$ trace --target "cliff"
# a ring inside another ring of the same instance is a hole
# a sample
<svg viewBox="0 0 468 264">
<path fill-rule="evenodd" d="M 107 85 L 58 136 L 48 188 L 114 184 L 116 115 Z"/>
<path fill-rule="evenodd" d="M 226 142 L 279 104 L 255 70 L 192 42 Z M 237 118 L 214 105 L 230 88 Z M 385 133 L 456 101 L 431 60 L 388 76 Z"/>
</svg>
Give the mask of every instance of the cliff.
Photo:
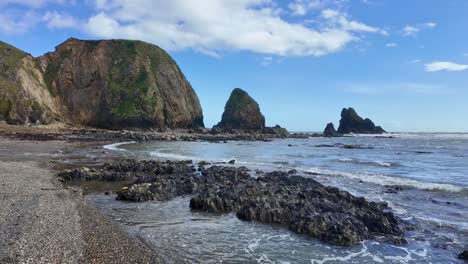
<svg viewBox="0 0 468 264">
<path fill-rule="evenodd" d="M 22 69 L 14 61 L 27 61 L 32 65 L 25 69 L 25 78 L 31 80 L 27 88 L 24 82 L 9 82 L 8 86 L 0 85 L 1 94 L 8 90 L 18 93 L 29 90 L 39 98 L 28 117 L 33 122 L 39 111 L 43 117 L 40 122 L 46 124 L 55 120 L 75 124 L 106 128 L 145 127 L 186 128 L 204 127 L 202 111 L 197 95 L 174 60 L 163 50 L 156 46 L 139 41 L 119 40 L 86 41 L 74 39 L 70 39 L 58 46 L 54 52 L 48 53 L 36 59 L 16 49 L 15 59 L 9 59 L 5 64 L 12 69 L 8 80 L 15 79 Z M 27 124 L 25 117 L 14 122 L 8 117 L 3 119 L 9 123 Z M 20 107 L 7 105 L 10 112 L 23 112 Z"/>
<path fill-rule="evenodd" d="M 56 102 L 52 97 L 47 89 L 43 78 L 43 74 L 36 60 L 30 55 L 14 47 L 0 41 L 0 121 L 12 124 L 49 123 L 55 120 L 61 120 L 61 116 L 57 108 Z"/>
<path fill-rule="evenodd" d="M 223 129 L 234 129 L 257 130 L 263 130 L 265 127 L 265 118 L 261 112 L 258 103 L 246 92 L 239 88 L 235 88 L 232 92 L 226 104 L 222 119 L 215 127 Z"/>
<path fill-rule="evenodd" d="M 352 133 L 357 134 L 381 134 L 387 132 L 379 126 L 377 126 L 368 118 L 364 119 L 357 114 L 353 108 L 347 108 L 349 109 L 344 108 L 341 113 L 341 117 L 340 124 L 338 130 L 338 134 L 348 134 Z"/>
</svg>

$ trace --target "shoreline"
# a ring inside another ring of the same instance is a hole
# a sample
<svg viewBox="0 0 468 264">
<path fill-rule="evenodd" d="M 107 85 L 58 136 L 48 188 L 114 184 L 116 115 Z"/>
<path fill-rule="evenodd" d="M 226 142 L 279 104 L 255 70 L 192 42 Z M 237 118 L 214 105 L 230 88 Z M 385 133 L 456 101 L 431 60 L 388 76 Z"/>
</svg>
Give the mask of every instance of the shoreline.
<svg viewBox="0 0 468 264">
<path fill-rule="evenodd" d="M 85 200 L 81 189 L 61 183 L 54 168 L 54 161 L 61 156 L 66 149 L 80 147 L 76 144 L 63 141 L 36 141 L 11 139 L 0 136 L 0 198 L 1 209 L 0 216 L 0 263 L 65 263 L 122 263 L 167 263 L 163 260 L 138 237 L 131 237 L 124 231 Z"/>
</svg>

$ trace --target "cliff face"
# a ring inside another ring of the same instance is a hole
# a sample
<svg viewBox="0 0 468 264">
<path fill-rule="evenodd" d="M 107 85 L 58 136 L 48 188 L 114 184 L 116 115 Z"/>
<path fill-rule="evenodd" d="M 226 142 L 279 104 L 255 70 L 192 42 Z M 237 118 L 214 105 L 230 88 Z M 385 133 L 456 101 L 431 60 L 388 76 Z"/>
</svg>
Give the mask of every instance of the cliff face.
<svg viewBox="0 0 468 264">
<path fill-rule="evenodd" d="M 173 59 L 164 51 L 158 47 L 144 42 L 123 40 L 89 41 L 70 39 L 57 47 L 55 51 L 35 59 L 25 54 L 26 59 L 31 61 L 31 69 L 27 68 L 25 78 L 29 80 L 31 90 L 36 92 L 41 90 L 40 97 L 42 101 L 38 103 L 44 116 L 53 118 L 45 118 L 40 122 L 48 123 L 54 119 L 69 123 L 108 128 L 143 127 L 191 128 L 204 126 L 202 111 L 197 95 Z M 24 81 L 12 84 L 10 90 L 26 90 Z M 17 75 L 21 71 L 17 69 L 12 71 Z M 0 91 L 6 90 L 2 84 Z"/>
<path fill-rule="evenodd" d="M 263 115 L 260 111 L 258 103 L 246 92 L 239 88 L 235 88 L 232 92 L 226 104 L 222 119 L 215 127 L 219 128 L 228 129 L 236 129 L 257 130 L 261 130 L 265 128 L 265 119 Z"/>
<path fill-rule="evenodd" d="M 337 136 L 338 134 L 338 133 L 335 128 L 333 123 L 328 123 L 325 128 L 323 134 L 324 136 L 329 137 Z"/>
<path fill-rule="evenodd" d="M 353 108 L 347 108 L 349 109 L 344 108 L 341 113 L 341 117 L 340 124 L 338 130 L 338 134 L 348 134 L 352 133 L 357 134 L 381 134 L 387 132 L 379 126 L 375 126 L 375 124 L 368 118 L 364 119 L 359 116 Z"/>
<path fill-rule="evenodd" d="M 61 116 L 58 111 L 56 102 L 51 96 L 45 85 L 42 72 L 38 64 L 32 56 L 5 43 L 0 42 L 0 121 L 12 124 L 45 123 L 49 123 L 55 120 L 61 120 Z"/>
</svg>

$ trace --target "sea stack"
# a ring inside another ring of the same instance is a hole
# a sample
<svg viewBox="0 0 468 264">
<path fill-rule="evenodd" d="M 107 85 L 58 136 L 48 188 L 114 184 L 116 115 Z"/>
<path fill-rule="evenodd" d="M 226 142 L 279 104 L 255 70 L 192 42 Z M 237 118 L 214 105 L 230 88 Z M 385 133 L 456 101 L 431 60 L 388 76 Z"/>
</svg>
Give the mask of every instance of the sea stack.
<svg viewBox="0 0 468 264">
<path fill-rule="evenodd" d="M 364 119 L 359 116 L 354 109 L 350 107 L 349 109 L 344 108 L 341 113 L 341 118 L 339 127 L 337 132 L 340 134 L 382 134 L 386 132 L 384 129 L 379 126 L 375 126 L 375 124 L 368 118 Z"/>
<path fill-rule="evenodd" d="M 222 116 L 222 120 L 214 128 L 227 129 L 259 130 L 263 130 L 265 127 L 265 118 L 261 112 L 258 103 L 246 92 L 239 88 L 235 88 L 232 92 L 228 101 L 225 106 L 225 110 Z"/>
<path fill-rule="evenodd" d="M 332 137 L 337 136 L 339 135 L 336 129 L 335 128 L 333 123 L 328 123 L 325 129 L 324 130 L 323 135 L 327 137 Z"/>
<path fill-rule="evenodd" d="M 55 51 L 36 58 L 6 44 L 0 42 L 0 120 L 14 124 L 25 124 L 31 122 L 47 124 L 56 121 L 70 124 L 115 129 L 130 127 L 189 128 L 204 127 L 202 111 L 197 95 L 174 60 L 161 48 L 145 42 L 130 40 L 80 40 L 71 38 L 56 47 Z"/>
</svg>

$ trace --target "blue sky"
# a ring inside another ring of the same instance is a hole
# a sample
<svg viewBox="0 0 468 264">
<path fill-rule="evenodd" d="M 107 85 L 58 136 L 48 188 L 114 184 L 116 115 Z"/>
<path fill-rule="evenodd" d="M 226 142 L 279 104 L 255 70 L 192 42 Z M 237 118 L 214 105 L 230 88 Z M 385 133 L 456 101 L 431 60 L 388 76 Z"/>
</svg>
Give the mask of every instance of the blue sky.
<svg viewBox="0 0 468 264">
<path fill-rule="evenodd" d="M 206 126 L 212 126 L 219 121 L 226 101 L 233 88 L 240 87 L 249 92 L 259 103 L 268 125 L 279 124 L 293 131 L 321 131 L 328 122 L 338 123 L 340 111 L 344 107 L 353 106 L 363 117 L 368 117 L 389 131 L 435 131 L 468 132 L 468 15 L 468 1 L 462 0 L 337 0 L 206 0 L 202 1 L 184 0 L 0 0 L 0 39 L 36 56 L 42 55 L 70 37 L 89 39 L 125 38 L 143 40 L 161 46 L 173 56 L 198 94 L 203 107 Z"/>
</svg>

